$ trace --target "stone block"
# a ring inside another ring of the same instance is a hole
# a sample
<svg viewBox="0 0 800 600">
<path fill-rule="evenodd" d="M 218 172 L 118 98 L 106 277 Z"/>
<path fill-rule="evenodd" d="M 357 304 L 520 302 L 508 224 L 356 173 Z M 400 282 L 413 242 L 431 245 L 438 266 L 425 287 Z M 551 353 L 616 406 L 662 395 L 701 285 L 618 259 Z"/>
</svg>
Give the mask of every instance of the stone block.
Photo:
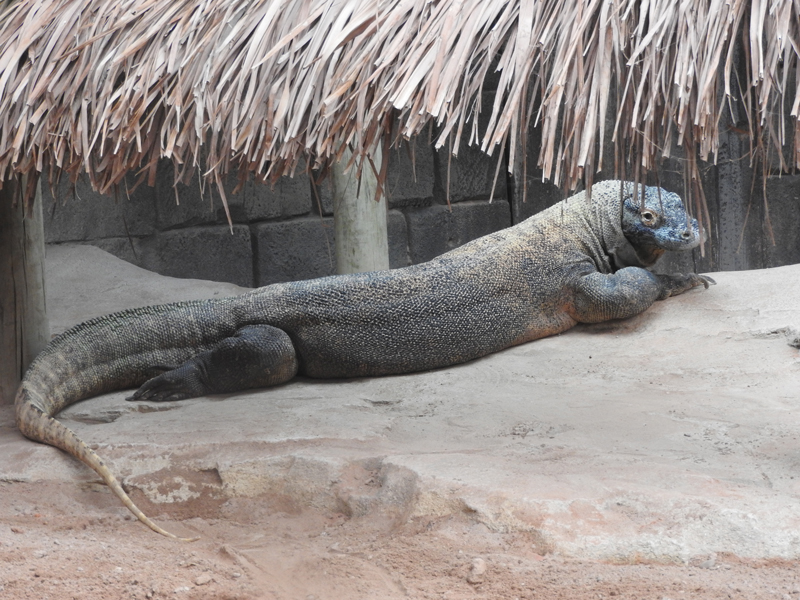
<svg viewBox="0 0 800 600">
<path fill-rule="evenodd" d="M 507 227 L 511 224 L 510 205 L 505 199 L 490 203 L 485 201 L 469 201 L 452 205 L 452 211 L 446 206 L 437 204 L 429 207 L 410 209 L 405 211 L 407 221 L 410 253 L 412 264 L 424 262 L 474 239 Z"/>
<path fill-rule="evenodd" d="M 331 180 L 330 176 L 323 179 L 319 179 L 316 173 L 309 178 L 312 202 L 312 210 L 315 214 L 325 216 L 333 216 L 333 193 Z"/>
<path fill-rule="evenodd" d="M 257 224 L 252 227 L 255 238 L 256 286 L 263 286 L 274 283 L 308 279 L 335 274 L 335 264 L 333 222 L 332 218 L 313 217 L 287 221 Z"/>
<path fill-rule="evenodd" d="M 244 219 L 249 222 L 280 218 L 286 218 L 305 215 L 311 212 L 312 206 L 311 187 L 309 177 L 304 172 L 291 177 L 281 177 L 274 185 L 253 181 L 247 181 L 243 189 L 244 197 Z"/>
<path fill-rule="evenodd" d="M 402 144 L 397 148 L 392 148 L 389 153 L 389 164 L 387 172 L 386 191 L 390 209 L 411 206 L 429 206 L 433 201 L 435 175 L 434 154 L 432 146 L 425 135 L 423 139 L 416 137 Z"/>
<path fill-rule="evenodd" d="M 519 176 L 514 177 L 512 185 L 512 197 L 511 206 L 514 225 L 519 223 L 539 212 L 559 202 L 564 198 L 563 191 L 553 184 L 548 182 L 542 182 L 541 177 L 535 178 L 527 177 L 527 189 L 524 189 L 522 181 L 522 170 Z"/>
<path fill-rule="evenodd" d="M 773 267 L 791 264 L 800 263 L 800 200 L 800 175 L 784 175 L 780 177 L 769 177 L 767 181 L 767 199 L 769 216 L 776 244 L 772 244 L 765 222 L 763 233 L 765 237 L 764 250 L 766 267 Z M 764 202 L 757 190 L 754 194 L 753 202 Z"/>
<path fill-rule="evenodd" d="M 449 182 L 449 199 L 450 203 L 478 200 L 508 200 L 508 167 L 503 153 L 496 148 L 491 156 L 481 151 L 479 145 L 468 145 L 469 137 L 468 131 L 473 125 L 468 122 L 458 150 L 458 155 L 449 157 L 450 149 L 446 143 L 434 154 L 435 181 L 434 186 L 434 202 L 447 204 L 448 198 L 448 180 Z M 482 137 L 488 125 L 494 100 L 494 91 L 485 91 L 482 97 L 483 109 L 480 115 L 478 129 Z M 498 160 L 502 163 L 497 172 Z"/>
<path fill-rule="evenodd" d="M 402 212 L 395 210 L 390 210 L 387 215 L 387 228 L 389 251 L 389 258 L 390 268 L 399 268 L 409 266 L 411 262 L 409 251 L 408 235 L 406 219 Z"/>
<path fill-rule="evenodd" d="M 560 201 L 564 198 L 564 193 L 559 187 L 550 182 L 543 181 L 543 170 L 537 166 L 539 154 L 541 150 L 542 138 L 541 127 L 530 126 L 523 155 L 522 149 L 516 154 L 512 177 L 510 179 L 509 193 L 512 213 L 512 222 L 516 224 L 545 209 Z"/>
<path fill-rule="evenodd" d="M 262 286 L 280 282 L 302 280 L 336 274 L 335 239 L 333 219 L 317 217 L 272 223 L 263 223 L 252 226 L 256 242 L 256 285 Z M 407 228 L 405 217 L 401 212 L 392 210 L 387 214 L 387 222 L 390 268 L 397 268 L 410 265 L 410 261 Z"/>
<path fill-rule="evenodd" d="M 434 166 L 433 149 L 427 142 L 415 138 L 399 147 L 390 149 L 385 192 L 390 209 L 411 206 L 427 206 L 433 202 L 434 175 Z M 333 192 L 330 177 L 326 177 L 311 185 L 311 200 L 314 213 L 330 217 L 333 213 Z"/>
<path fill-rule="evenodd" d="M 495 200 L 503 201 L 507 199 L 507 168 L 504 158 L 499 158 L 503 163 L 498 174 L 493 197 L 492 188 L 497 167 L 498 153 L 490 156 L 482 152 L 478 147 L 462 144 L 457 157 L 453 156 L 448 166 L 448 148 L 442 148 L 436 153 L 435 170 L 436 174 L 434 190 L 434 200 L 438 203 L 447 203 L 448 175 L 449 168 L 449 199 L 451 203 L 480 200 L 488 200 L 491 196 Z"/>
<path fill-rule="evenodd" d="M 795 128 L 796 118 L 791 115 L 796 94 L 787 93 L 782 96 L 782 105 L 773 105 L 769 118 L 776 134 L 782 126 L 784 139 L 779 151 L 775 149 L 773 140 L 764 135 L 763 143 L 769 149 L 764 158 L 768 161 L 766 165 L 758 165 L 762 168 L 766 167 L 770 173 L 791 172 L 794 168 Z M 786 85 L 785 90 L 797 90 L 797 69 L 788 69 Z M 745 117 L 739 123 L 740 136 L 745 140 L 749 140 L 748 130 Z"/>
<path fill-rule="evenodd" d="M 201 227 L 194 227 L 161 232 L 155 235 L 140 239 L 135 245 L 138 257 L 136 264 L 163 275 L 182 278 L 194 278 L 233 283 L 242 286 L 253 287 L 253 254 L 249 227 L 244 225 L 234 225 L 232 234 L 227 224 Z"/>
<path fill-rule="evenodd" d="M 163 159 L 158 166 L 156 182 L 156 209 L 158 228 L 162 230 L 170 228 L 213 224 L 225 221 L 224 209 L 219 194 L 214 187 L 201 180 L 196 171 L 194 177 L 190 184 L 179 183 L 174 185 L 174 173 L 172 163 Z M 228 200 L 232 204 L 238 206 L 242 205 L 242 200 L 228 196 Z"/>
<path fill-rule="evenodd" d="M 240 190 L 234 193 L 239 183 L 236 175 L 230 175 L 223 183 L 226 198 L 232 221 L 236 223 L 245 223 L 304 215 L 311 211 L 312 203 L 310 184 L 307 175 L 301 173 L 293 177 L 282 177 L 273 185 L 249 179 L 244 184 Z M 174 185 L 174 173 L 171 163 L 163 160 L 159 167 L 157 179 L 158 219 L 159 229 L 228 222 L 221 196 L 217 187 L 198 180 L 189 185 L 181 183 Z"/>
<path fill-rule="evenodd" d="M 46 243 L 85 241 L 97 238 L 149 235 L 155 232 L 155 190 L 144 183 L 129 195 L 126 191 L 127 187 L 124 182 L 116 195 L 104 195 L 92 190 L 87 176 L 81 176 L 74 185 L 64 177 L 53 191 L 47 181 L 42 180 L 43 210 Z M 134 178 L 129 177 L 127 184 L 133 188 Z"/>
<path fill-rule="evenodd" d="M 714 231 L 713 241 L 718 259 L 714 266 L 716 270 L 744 270 L 762 267 L 762 251 L 763 231 L 761 230 L 760 205 L 757 192 L 751 197 L 750 191 L 754 174 L 747 162 L 739 159 L 749 151 L 749 142 L 731 131 L 720 134 L 720 144 L 718 152 L 719 164 L 717 168 L 718 180 L 718 191 L 711 207 Z M 711 197 L 708 204 L 712 204 Z"/>
</svg>

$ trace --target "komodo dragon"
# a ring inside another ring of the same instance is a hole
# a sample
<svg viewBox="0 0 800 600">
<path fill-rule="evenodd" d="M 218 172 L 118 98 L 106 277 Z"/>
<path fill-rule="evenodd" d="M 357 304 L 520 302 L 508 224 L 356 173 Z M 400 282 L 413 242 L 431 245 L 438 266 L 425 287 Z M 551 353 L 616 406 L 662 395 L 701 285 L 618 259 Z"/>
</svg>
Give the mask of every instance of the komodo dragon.
<svg viewBox="0 0 800 600">
<path fill-rule="evenodd" d="M 465 362 L 515 345 L 565 331 L 579 322 L 592 323 L 638 315 L 654 302 L 714 281 L 701 275 L 656 275 L 647 270 L 667 250 L 689 250 L 701 242 L 697 221 L 689 218 L 678 195 L 650 187 L 635 195 L 633 184 L 612 181 L 594 184 L 591 200 L 582 192 L 508 229 L 477 239 L 428 262 L 395 270 L 337 276 L 266 286 L 236 297 L 176 303 L 128 310 L 81 323 L 54 339 L 29 367 L 16 397 L 17 425 L 26 437 L 61 448 L 95 470 L 133 513 L 155 531 L 173 537 L 148 519 L 132 502 L 105 464 L 85 443 L 53 417 L 63 409 L 79 400 L 114 390 L 140 386 L 130 400 L 166 401 L 281 384 L 299 374 L 321 378 L 388 375 L 432 369 Z"/>
</svg>

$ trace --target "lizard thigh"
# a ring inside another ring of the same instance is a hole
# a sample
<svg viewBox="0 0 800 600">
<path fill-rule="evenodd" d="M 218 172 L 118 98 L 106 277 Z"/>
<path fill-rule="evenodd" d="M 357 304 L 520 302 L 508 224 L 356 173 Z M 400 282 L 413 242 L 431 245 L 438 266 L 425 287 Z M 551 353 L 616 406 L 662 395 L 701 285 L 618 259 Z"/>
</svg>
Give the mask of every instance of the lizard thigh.
<svg viewBox="0 0 800 600">
<path fill-rule="evenodd" d="M 232 336 L 222 340 L 208 350 L 193 357 L 184 363 L 147 381 L 128 400 L 171 401 L 217 393 L 233 392 L 248 389 L 277 385 L 292 379 L 298 372 L 298 362 L 294 347 L 287 333 L 278 328 L 267 325 L 249 325 L 241 328 Z"/>
</svg>

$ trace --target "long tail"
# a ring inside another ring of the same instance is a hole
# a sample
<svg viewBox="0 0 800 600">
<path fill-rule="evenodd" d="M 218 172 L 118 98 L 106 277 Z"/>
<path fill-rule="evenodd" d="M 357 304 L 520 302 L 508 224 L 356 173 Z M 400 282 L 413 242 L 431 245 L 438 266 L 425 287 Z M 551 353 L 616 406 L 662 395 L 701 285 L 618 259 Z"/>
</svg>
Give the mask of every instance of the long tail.
<svg viewBox="0 0 800 600">
<path fill-rule="evenodd" d="M 178 365 L 220 339 L 229 336 L 236 328 L 226 307 L 233 299 L 222 299 L 214 301 L 199 301 L 135 309 L 103 317 L 78 325 L 55 339 L 31 365 L 18 391 L 15 402 L 17 426 L 26 437 L 61 449 L 81 461 L 96 472 L 116 495 L 140 521 L 156 532 L 172 538 L 181 539 L 155 524 L 137 507 L 105 464 L 75 433 L 54 418 L 60 410 L 79 400 L 110 391 L 138 386 L 151 377 L 155 365 Z"/>
<path fill-rule="evenodd" d="M 156 524 L 138 508 L 100 457 L 81 440 L 74 432 L 52 417 L 48 415 L 37 405 L 35 393 L 23 384 L 19 389 L 16 400 L 17 424 L 21 432 L 27 437 L 56 447 L 75 457 L 94 470 L 114 493 L 136 517 L 140 521 L 154 531 L 165 536 L 183 541 L 194 541 L 198 538 L 182 538 L 167 531 Z"/>
</svg>

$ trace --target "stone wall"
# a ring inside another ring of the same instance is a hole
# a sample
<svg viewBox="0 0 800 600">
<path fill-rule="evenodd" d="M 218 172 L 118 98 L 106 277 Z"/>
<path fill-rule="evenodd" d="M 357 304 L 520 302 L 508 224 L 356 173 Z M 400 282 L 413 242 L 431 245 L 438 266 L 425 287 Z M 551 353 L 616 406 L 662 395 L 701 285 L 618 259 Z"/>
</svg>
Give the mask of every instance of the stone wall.
<svg viewBox="0 0 800 600">
<path fill-rule="evenodd" d="M 330 184 L 324 181 L 316 187 L 306 174 L 281 179 L 274 187 L 248 182 L 240 193 L 232 194 L 233 184 L 226 188 L 233 227 L 228 224 L 219 194 L 212 186 L 202 191 L 200 184 L 172 186 L 172 167 L 166 162 L 159 166 L 156 187 L 142 186 L 129 196 L 123 188 L 115 198 L 94 194 L 85 181 L 59 185 L 55 194 L 45 185 L 45 230 L 48 243 L 89 242 L 144 268 L 169 276 L 208 279 L 250 286 L 330 275 L 335 270 Z M 563 198 L 561 190 L 543 181 L 535 166 L 540 140 L 535 129 L 528 141 L 527 200 L 523 202 L 523 170 L 520 162 L 509 176 L 505 161 L 500 165 L 493 200 L 489 202 L 498 162 L 471 147 L 462 148 L 457 158 L 449 159 L 446 150 L 435 152 L 427 140 L 417 139 L 411 148 L 392 149 L 388 173 L 390 263 L 393 268 L 423 262 L 468 241 L 516 223 Z M 703 272 L 763 268 L 800 262 L 800 175 L 781 174 L 774 164 L 766 178 L 749 167 L 749 140 L 724 124 L 718 164 L 700 166 L 711 222 L 708 244 L 690 254 L 670 256 L 658 266 L 661 271 Z M 663 163 L 659 172 L 647 181 L 684 195 L 682 157 L 678 155 Z M 597 174 L 596 180 L 614 177 L 610 166 Z M 605 155 L 614 157 L 610 146 Z"/>
<path fill-rule="evenodd" d="M 94 193 L 84 179 L 73 185 L 61 182 L 55 191 L 44 185 L 45 230 L 47 243 L 89 242 L 141 267 L 169 276 L 218 280 L 249 287 L 329 275 L 335 272 L 331 187 L 326 179 L 317 186 L 307 174 L 283 178 L 273 187 L 249 181 L 238 194 L 232 194 L 235 182 L 225 188 L 233 227 L 229 226 L 219 193 L 213 186 L 202 190 L 199 183 L 172 187 L 173 175 L 171 164 L 166 161 L 159 165 L 156 187 L 141 186 L 129 195 L 123 188 L 116 198 Z M 497 161 L 470 147 L 448 163 L 447 152 L 435 152 L 426 141 L 416 140 L 411 147 L 391 151 L 387 182 L 390 264 L 393 268 L 423 262 L 466 242 L 512 224 L 505 163 L 501 167 L 493 199 L 489 202 Z M 447 190 L 448 168 L 450 172 L 449 207 Z"/>
</svg>

